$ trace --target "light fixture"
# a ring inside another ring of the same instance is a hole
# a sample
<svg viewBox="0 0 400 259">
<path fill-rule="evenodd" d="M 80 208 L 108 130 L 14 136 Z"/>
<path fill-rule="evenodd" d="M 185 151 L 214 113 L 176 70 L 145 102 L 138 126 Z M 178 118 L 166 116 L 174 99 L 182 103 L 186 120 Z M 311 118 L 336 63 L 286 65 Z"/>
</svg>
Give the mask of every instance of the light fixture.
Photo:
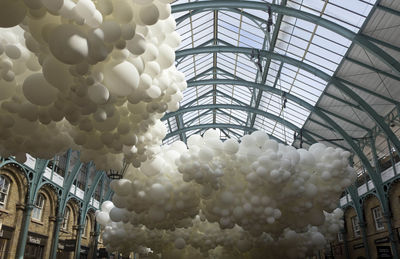
<svg viewBox="0 0 400 259">
<path fill-rule="evenodd" d="M 110 170 L 106 171 L 106 175 L 107 175 L 109 179 L 114 180 L 122 179 L 126 171 L 129 166 L 129 164 L 124 161 L 122 169 L 120 170 L 108 169 Z"/>
</svg>

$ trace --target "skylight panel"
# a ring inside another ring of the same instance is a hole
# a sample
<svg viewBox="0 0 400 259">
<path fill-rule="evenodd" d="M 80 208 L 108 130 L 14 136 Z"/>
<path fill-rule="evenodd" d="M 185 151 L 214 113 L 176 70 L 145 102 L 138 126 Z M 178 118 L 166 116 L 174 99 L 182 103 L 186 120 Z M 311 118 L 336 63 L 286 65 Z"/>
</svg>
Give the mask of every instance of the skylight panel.
<svg viewBox="0 0 400 259">
<path fill-rule="evenodd" d="M 233 117 L 235 117 L 245 121 L 247 118 L 247 112 L 240 110 L 230 110 L 231 113 Z"/>
<path fill-rule="evenodd" d="M 247 87 L 240 86 L 236 86 L 234 90 L 234 96 L 237 100 L 238 99 L 244 103 L 246 103 L 250 105 L 251 95 L 251 93 Z"/>
<path fill-rule="evenodd" d="M 204 124 L 208 124 L 213 123 L 213 114 L 208 114 L 204 116 L 201 116 L 199 119 L 199 122 L 200 120 L 199 125 Z"/>
<path fill-rule="evenodd" d="M 217 112 L 216 117 L 216 122 L 219 123 L 229 124 L 230 122 L 230 117 L 228 115 Z"/>
<path fill-rule="evenodd" d="M 184 93 L 184 97 L 182 101 L 180 103 L 181 107 L 182 106 L 190 102 L 194 99 L 195 99 L 197 94 L 196 95 L 196 91 L 195 87 L 191 87 L 187 89 Z"/>
<path fill-rule="evenodd" d="M 283 18 L 275 47 L 274 52 L 287 56 L 310 65 L 330 75 L 334 74 L 352 42 L 335 32 L 310 22 L 283 14 Z M 266 11 L 243 9 L 242 13 L 225 10 L 218 10 L 217 45 L 228 45 L 257 49 L 262 49 L 266 36 L 261 28 L 261 20 L 267 21 L 268 15 Z M 259 72 L 257 66 L 247 55 L 235 53 L 212 53 L 205 55 L 195 55 L 182 60 L 178 67 L 189 79 L 204 72 L 209 71 L 195 80 L 213 79 L 215 75 L 210 70 L 214 65 L 212 58 L 216 57 L 217 79 L 230 79 L 238 77 L 249 82 L 256 82 L 256 76 Z M 375 2 L 374 0 L 358 1 L 336 0 L 325 1 L 307 0 L 287 0 L 287 6 L 324 18 L 351 30 L 357 32 L 364 22 Z M 282 62 L 278 60 L 271 60 L 266 80 L 266 84 L 290 93 L 313 105 L 318 101 L 326 86 L 327 82 L 302 69 Z M 183 37 L 181 48 L 187 49 L 194 48 L 207 42 L 214 45 L 214 10 L 195 14 L 191 19 L 187 19 L 178 25 L 178 31 Z M 263 91 L 259 108 L 277 116 L 283 117 L 297 126 L 301 128 L 309 115 L 310 111 L 289 100 L 282 111 L 282 96 Z M 254 106 L 256 97 L 259 91 L 250 87 L 227 85 L 216 85 L 219 92 L 215 102 L 222 104 L 239 104 L 227 96 L 235 98 L 244 103 Z M 290 143 L 293 139 L 293 131 L 282 125 L 262 116 L 256 115 L 255 128 L 265 128 L 282 140 L 286 139 Z M 235 123 L 239 120 L 248 121 L 248 111 L 239 111 L 241 119 L 235 110 L 221 109 L 217 113 L 216 118 L 219 123 Z M 188 101 L 184 100 L 181 104 L 189 103 L 208 91 L 214 89 L 211 85 L 188 88 Z M 201 114 L 212 124 L 213 116 L 212 111 L 201 110 L 191 113 L 191 116 L 184 116 L 184 120 L 192 120 Z M 200 100 L 199 104 L 212 104 L 214 99 L 211 95 Z M 273 13 L 273 22 L 271 37 L 277 18 L 277 13 Z M 266 41 L 264 45 L 267 51 L 270 43 Z M 263 71 L 267 59 L 262 60 Z M 245 14 L 256 16 L 254 20 Z M 229 134 L 233 136 L 235 131 L 230 130 Z M 176 3 L 188 2 L 186 1 L 176 1 Z M 188 13 L 182 11 L 181 16 Z M 196 100 L 192 105 L 198 105 Z M 280 4 L 280 0 L 273 3 Z M 260 2 L 273 2 L 269 0 Z"/>
<path fill-rule="evenodd" d="M 177 121 L 173 118 L 169 118 L 171 119 L 168 119 L 169 122 L 168 127 L 169 125 L 172 131 L 176 131 L 178 128 L 176 122 Z"/>
<path fill-rule="evenodd" d="M 192 112 L 193 111 L 184 113 L 182 117 L 184 122 L 188 122 L 192 120 L 193 119 L 195 119 L 198 115 L 198 111 L 194 111 Z"/>
<path fill-rule="evenodd" d="M 226 97 L 221 95 L 218 95 L 217 98 L 216 103 L 221 104 L 231 104 L 233 102 L 232 99 Z"/>
</svg>

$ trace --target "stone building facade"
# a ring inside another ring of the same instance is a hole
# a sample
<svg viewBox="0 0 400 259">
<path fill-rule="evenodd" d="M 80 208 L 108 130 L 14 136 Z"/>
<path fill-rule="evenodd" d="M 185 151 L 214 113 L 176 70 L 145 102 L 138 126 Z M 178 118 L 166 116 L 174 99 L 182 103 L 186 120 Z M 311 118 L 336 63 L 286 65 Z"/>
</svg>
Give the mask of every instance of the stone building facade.
<svg viewBox="0 0 400 259">
<path fill-rule="evenodd" d="M 19 163 L 11 158 L 2 158 L 0 162 L 0 259 L 16 258 L 33 259 L 40 259 L 55 258 L 59 259 L 80 258 L 109 258 L 104 252 L 99 236 L 101 227 L 95 223 L 95 212 L 103 201 L 110 198 L 112 193 L 109 187 L 109 180 L 104 172 L 96 171 L 93 165 L 81 163 L 75 153 L 68 151 L 64 156 L 64 165 L 29 157 L 24 164 Z M 60 173 L 61 169 L 66 172 Z"/>
<path fill-rule="evenodd" d="M 400 162 L 396 159 L 397 163 L 383 170 L 381 174 L 383 194 L 380 200 L 375 187 L 368 178 L 363 182 L 356 184 L 356 191 L 351 196 L 349 192 L 345 192 L 341 200 L 341 206 L 344 211 L 344 228 L 338 236 L 336 240 L 327 245 L 325 250 L 319 252 L 318 258 L 354 259 L 396 258 L 400 250 Z M 386 214 L 381 205 L 386 203 L 388 207 Z"/>
</svg>

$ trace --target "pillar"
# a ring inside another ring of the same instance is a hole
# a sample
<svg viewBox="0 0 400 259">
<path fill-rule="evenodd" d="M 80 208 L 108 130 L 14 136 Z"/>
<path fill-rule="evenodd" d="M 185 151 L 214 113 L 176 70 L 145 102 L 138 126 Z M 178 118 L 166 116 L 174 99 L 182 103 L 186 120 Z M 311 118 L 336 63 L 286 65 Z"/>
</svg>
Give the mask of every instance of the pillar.
<svg viewBox="0 0 400 259">
<path fill-rule="evenodd" d="M 363 242 L 366 253 L 366 257 L 367 259 L 371 259 L 372 257 L 371 258 L 369 247 L 367 233 L 366 228 L 366 224 L 363 217 L 361 219 L 359 216 L 359 224 L 361 232 Z"/>
<path fill-rule="evenodd" d="M 386 221 L 388 230 L 389 238 L 393 254 L 393 258 L 395 259 L 399 259 L 399 256 L 397 248 L 396 236 L 395 236 L 392 225 L 392 217 L 390 212 L 384 212 L 384 217 Z"/>
<path fill-rule="evenodd" d="M 97 257 L 98 244 L 98 240 L 100 233 L 100 228 L 97 222 L 95 221 L 94 220 L 95 224 L 94 229 L 93 231 L 91 243 L 91 252 L 89 256 L 89 258 L 91 258 L 96 259 Z"/>
<path fill-rule="evenodd" d="M 53 233 L 53 237 L 51 246 L 51 250 L 50 257 L 48 258 L 55 259 L 56 259 L 58 246 L 59 238 L 60 227 L 63 220 L 63 217 L 62 217 L 58 215 L 55 219 Z"/>
<path fill-rule="evenodd" d="M 350 259 L 349 246 L 348 248 L 347 234 L 345 230 L 342 230 L 341 232 L 342 234 L 344 246 L 346 259 Z"/>
<path fill-rule="evenodd" d="M 388 231 L 389 237 L 394 259 L 399 259 L 399 256 L 396 242 L 392 227 L 392 220 L 391 213 L 389 205 L 389 198 L 387 194 L 383 189 L 383 185 L 381 177 L 381 170 L 379 162 L 375 145 L 375 138 L 371 138 L 370 143 L 372 153 L 376 171 L 377 177 L 376 177 L 378 181 L 376 181 L 380 183 L 380 186 L 375 186 L 381 205 L 384 217 L 387 224 Z"/>
<path fill-rule="evenodd" d="M 53 216 L 52 215 L 49 219 L 48 234 L 48 241 L 44 253 L 43 257 L 46 258 L 50 258 L 50 256 L 52 248 L 52 241 L 54 238 L 54 230 L 56 218 Z"/>
<path fill-rule="evenodd" d="M 83 231 L 84 225 L 83 227 L 80 223 L 77 227 L 76 245 L 75 250 L 75 259 L 80 259 L 80 255 L 81 241 L 81 236 Z"/>
<path fill-rule="evenodd" d="M 33 204 L 30 203 L 25 205 L 23 220 L 20 233 L 18 242 L 18 246 L 16 256 L 17 259 L 23 259 L 26 245 L 29 227 L 31 216 L 31 215 L 33 208 Z"/>
<path fill-rule="evenodd" d="M 16 209 L 16 213 L 15 222 L 14 224 L 15 228 L 13 236 L 11 240 L 10 241 L 10 249 L 9 254 L 12 258 L 16 258 L 17 247 L 19 243 L 19 237 L 22 225 L 23 220 L 24 218 L 24 214 L 25 206 L 21 204 L 17 204 Z"/>
</svg>

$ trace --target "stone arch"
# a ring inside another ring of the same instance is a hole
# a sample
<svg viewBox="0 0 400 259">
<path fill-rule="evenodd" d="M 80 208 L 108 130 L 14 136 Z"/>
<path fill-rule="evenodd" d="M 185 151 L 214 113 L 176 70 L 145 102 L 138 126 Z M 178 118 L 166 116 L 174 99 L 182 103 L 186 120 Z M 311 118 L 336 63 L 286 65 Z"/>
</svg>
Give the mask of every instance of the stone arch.
<svg viewBox="0 0 400 259">
<path fill-rule="evenodd" d="M 11 164 L 7 164 L 7 165 L 0 168 L 0 174 L 5 175 L 10 180 L 11 184 L 9 193 L 17 194 L 17 203 L 22 204 L 25 202 L 25 198 L 27 189 L 24 187 L 28 186 L 28 182 L 26 178 L 23 173 L 15 167 L 10 165 Z"/>
<path fill-rule="evenodd" d="M 36 193 L 35 201 L 35 203 L 37 198 L 40 194 L 44 195 L 45 199 L 46 199 L 44 208 L 43 209 L 43 214 L 45 211 L 49 212 L 48 215 L 53 218 L 56 216 L 57 199 L 57 195 L 52 187 L 47 184 L 40 188 L 37 194 Z"/>
<path fill-rule="evenodd" d="M 372 194 L 365 196 L 364 200 L 362 208 L 363 208 L 366 225 L 367 234 L 375 233 L 377 231 L 376 228 L 372 210 L 378 207 L 380 208 L 382 214 L 383 216 L 383 211 L 382 204 L 377 196 L 377 195 Z M 384 226 L 385 229 L 387 229 L 387 226 Z"/>
<path fill-rule="evenodd" d="M 66 208 L 65 209 L 69 208 L 71 213 L 71 221 L 72 223 L 71 228 L 73 225 L 74 229 L 78 223 L 79 217 L 79 208 L 80 206 L 76 199 L 72 198 L 71 198 L 67 201 L 66 206 Z"/>
<path fill-rule="evenodd" d="M 394 226 L 398 226 L 400 222 L 400 218 L 396 217 L 393 217 L 393 215 L 400 215 L 400 179 L 396 179 L 395 181 L 391 182 L 388 189 L 387 196 L 389 200 L 389 206 L 391 214 L 393 220 L 393 224 Z"/>
<path fill-rule="evenodd" d="M 344 229 L 345 227 L 345 231 L 351 238 L 355 237 L 352 223 L 352 218 L 356 216 L 358 216 L 355 208 L 352 204 L 351 206 L 347 206 L 344 210 L 344 218 L 345 224 Z"/>
<path fill-rule="evenodd" d="M 95 219 L 95 210 L 92 208 L 90 208 L 87 213 L 86 215 L 87 219 L 86 228 L 87 226 L 87 233 L 89 234 L 94 231 Z"/>
</svg>

